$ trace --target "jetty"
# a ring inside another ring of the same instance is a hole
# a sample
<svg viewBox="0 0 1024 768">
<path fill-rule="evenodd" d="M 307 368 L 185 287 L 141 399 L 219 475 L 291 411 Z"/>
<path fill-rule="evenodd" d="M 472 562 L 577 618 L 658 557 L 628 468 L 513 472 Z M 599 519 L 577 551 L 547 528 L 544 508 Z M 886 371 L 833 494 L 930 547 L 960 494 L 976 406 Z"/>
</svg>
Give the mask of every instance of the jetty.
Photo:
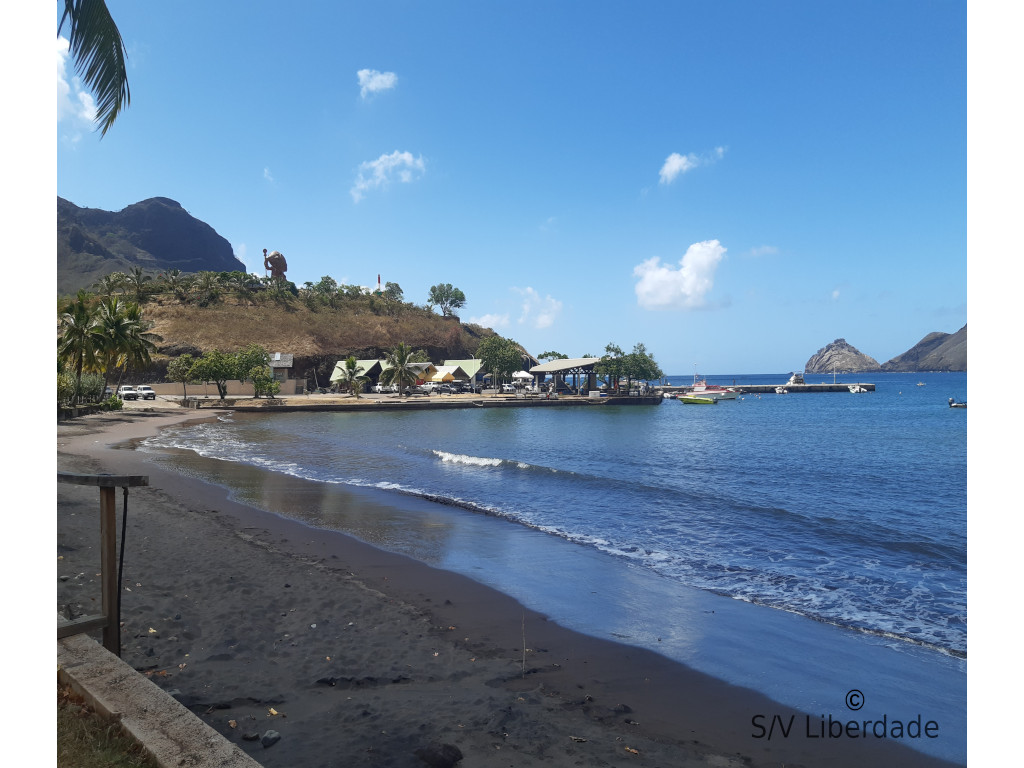
<svg viewBox="0 0 1024 768">
<path fill-rule="evenodd" d="M 874 392 L 877 387 L 874 383 L 852 383 L 783 384 L 759 385 L 722 385 L 741 394 L 775 394 L 777 387 L 781 386 L 789 393 L 850 392 L 850 386 L 859 386 L 869 392 Z M 693 385 L 684 385 L 682 386 L 657 386 L 653 389 L 669 394 L 686 394 L 693 390 Z"/>
</svg>

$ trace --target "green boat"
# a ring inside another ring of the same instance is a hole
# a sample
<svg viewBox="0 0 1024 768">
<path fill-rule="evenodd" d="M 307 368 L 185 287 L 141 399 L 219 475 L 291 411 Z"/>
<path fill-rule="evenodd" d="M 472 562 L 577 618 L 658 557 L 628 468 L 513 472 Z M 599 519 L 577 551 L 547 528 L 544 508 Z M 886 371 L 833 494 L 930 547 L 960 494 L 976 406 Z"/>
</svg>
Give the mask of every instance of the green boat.
<svg viewBox="0 0 1024 768">
<path fill-rule="evenodd" d="M 703 397 L 691 395 L 680 395 L 676 398 L 680 403 L 687 404 L 699 404 L 703 405 L 712 404 L 718 404 L 718 399 L 711 397 Z"/>
</svg>

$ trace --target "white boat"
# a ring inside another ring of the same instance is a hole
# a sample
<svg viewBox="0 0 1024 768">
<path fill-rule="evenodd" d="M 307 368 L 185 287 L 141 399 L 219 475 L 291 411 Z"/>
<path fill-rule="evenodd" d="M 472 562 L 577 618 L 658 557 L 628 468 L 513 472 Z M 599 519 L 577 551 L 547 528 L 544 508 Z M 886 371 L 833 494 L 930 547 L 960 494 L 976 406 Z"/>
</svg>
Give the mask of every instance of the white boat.
<svg viewBox="0 0 1024 768">
<path fill-rule="evenodd" d="M 788 390 L 785 387 L 781 386 L 777 386 L 775 389 L 775 393 L 778 394 L 788 394 Z"/>
<path fill-rule="evenodd" d="M 693 384 L 689 394 L 699 397 L 706 398 L 712 398 L 718 400 L 732 400 L 738 397 L 739 392 L 719 385 L 707 384 L 706 379 L 702 378 L 695 374 Z"/>
<path fill-rule="evenodd" d="M 852 393 L 864 393 L 870 391 L 858 384 L 853 384 L 848 386 L 849 391 Z"/>
</svg>

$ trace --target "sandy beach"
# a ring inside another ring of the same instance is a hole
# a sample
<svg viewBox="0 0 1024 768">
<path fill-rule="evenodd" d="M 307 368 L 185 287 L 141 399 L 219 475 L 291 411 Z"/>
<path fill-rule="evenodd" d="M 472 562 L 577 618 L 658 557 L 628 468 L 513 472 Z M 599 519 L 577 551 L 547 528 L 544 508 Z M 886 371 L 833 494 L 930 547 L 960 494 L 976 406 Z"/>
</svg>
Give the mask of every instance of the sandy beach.
<svg viewBox="0 0 1024 768">
<path fill-rule="evenodd" d="M 121 619 L 122 658 L 265 766 L 447 766 L 460 753 L 462 766 L 841 766 L 949 766 L 890 740 L 806 737 L 803 715 L 747 689 L 734 687 L 648 651 L 574 633 L 476 581 L 371 547 L 343 534 L 317 529 L 231 501 L 221 488 L 166 470 L 124 445 L 169 425 L 216 414 L 149 405 L 111 414 L 97 414 L 57 424 L 58 471 L 149 475 L 150 487 L 133 489 L 129 495 Z M 98 493 L 95 488 L 57 485 L 57 610 L 76 616 L 93 612 L 99 599 Z M 752 717 L 767 712 L 797 723 L 786 739 L 759 738 Z M 272 728 L 282 738 L 264 748 L 258 738 Z"/>
</svg>

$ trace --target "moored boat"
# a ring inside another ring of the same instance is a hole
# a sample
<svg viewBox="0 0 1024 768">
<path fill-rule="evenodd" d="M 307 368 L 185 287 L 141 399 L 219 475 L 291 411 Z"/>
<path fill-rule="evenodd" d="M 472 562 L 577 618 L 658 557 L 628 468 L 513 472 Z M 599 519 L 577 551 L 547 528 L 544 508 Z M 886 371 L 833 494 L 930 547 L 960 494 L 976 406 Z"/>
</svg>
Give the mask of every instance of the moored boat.
<svg viewBox="0 0 1024 768">
<path fill-rule="evenodd" d="M 713 404 L 718 404 L 718 399 L 713 397 L 709 397 L 690 395 L 680 395 L 675 399 L 682 404 L 698 404 L 702 405 Z"/>
<path fill-rule="evenodd" d="M 701 378 L 695 373 L 694 382 L 689 394 L 707 398 L 709 397 L 717 400 L 724 399 L 737 399 L 739 392 L 719 385 L 711 384 L 707 384 L 706 379 Z"/>
<path fill-rule="evenodd" d="M 858 384 L 853 384 L 848 387 L 850 392 L 855 394 L 858 393 L 864 393 L 870 391 Z"/>
<path fill-rule="evenodd" d="M 967 408 L 967 401 L 959 402 L 955 401 L 951 396 L 948 401 L 950 408 Z"/>
</svg>

